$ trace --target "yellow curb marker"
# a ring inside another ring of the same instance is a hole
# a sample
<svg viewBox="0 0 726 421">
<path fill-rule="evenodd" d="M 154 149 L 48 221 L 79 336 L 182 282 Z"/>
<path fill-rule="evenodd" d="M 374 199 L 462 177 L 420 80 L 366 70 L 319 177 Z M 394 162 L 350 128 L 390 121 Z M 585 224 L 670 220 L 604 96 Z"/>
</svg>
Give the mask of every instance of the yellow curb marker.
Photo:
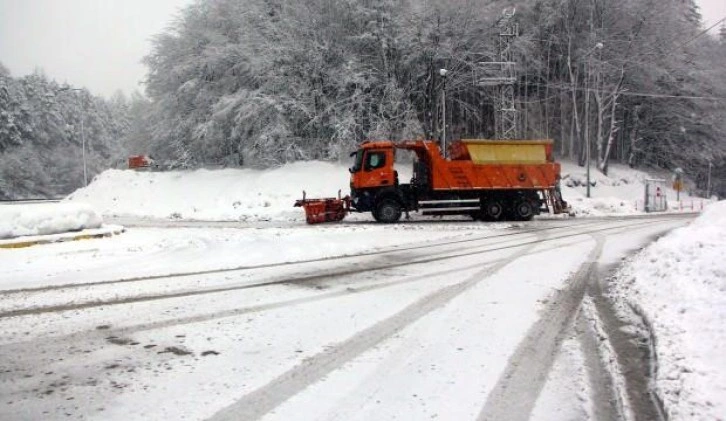
<svg viewBox="0 0 726 421">
<path fill-rule="evenodd" d="M 125 232 L 125 228 L 121 230 L 110 232 L 95 234 L 87 234 L 79 235 L 69 238 L 63 238 L 52 240 L 43 240 L 20 242 L 14 243 L 0 244 L 0 249 L 17 249 L 30 247 L 36 245 L 70 241 L 86 240 L 110 237 Z"/>
</svg>

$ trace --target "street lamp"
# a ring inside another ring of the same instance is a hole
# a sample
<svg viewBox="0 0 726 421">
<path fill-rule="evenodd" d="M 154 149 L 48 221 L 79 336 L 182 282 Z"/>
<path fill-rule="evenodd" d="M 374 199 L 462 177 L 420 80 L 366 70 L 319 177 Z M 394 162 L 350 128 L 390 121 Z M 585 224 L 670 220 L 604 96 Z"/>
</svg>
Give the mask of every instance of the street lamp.
<svg viewBox="0 0 726 421">
<path fill-rule="evenodd" d="M 447 70 L 443 68 L 439 70 L 440 77 L 441 75 L 443 82 L 442 109 L 443 118 L 442 116 L 443 125 L 442 138 L 443 138 L 442 143 L 442 152 L 445 159 L 447 157 L 446 140 L 446 76 L 448 72 Z"/>
<path fill-rule="evenodd" d="M 87 169 L 86 158 L 85 144 L 84 125 L 84 116 L 82 110 L 81 115 L 81 126 L 82 148 L 83 175 L 84 177 L 84 186 L 88 185 Z M 58 90 L 58 92 L 65 91 L 84 91 L 80 88 L 73 88 L 65 87 Z"/>
<path fill-rule="evenodd" d="M 589 132 L 588 130 L 585 141 L 586 145 L 586 184 L 587 182 L 586 191 L 586 197 L 589 198 L 591 197 L 591 184 L 590 177 L 591 179 L 590 164 L 591 158 Z M 601 50 L 604 46 L 602 42 L 597 42 L 593 47 L 583 58 L 587 58 L 587 67 L 588 73 L 586 81 L 587 85 L 586 91 L 587 97 L 587 101 L 586 105 L 590 104 L 589 103 L 589 81 L 590 61 L 590 57 L 593 52 L 597 50 Z M 586 115 L 585 118 L 589 120 L 589 115 Z"/>
<path fill-rule="evenodd" d="M 708 168 L 707 187 L 707 191 L 706 198 L 710 200 L 711 192 L 711 177 L 712 163 L 710 159 L 708 162 Z"/>
</svg>

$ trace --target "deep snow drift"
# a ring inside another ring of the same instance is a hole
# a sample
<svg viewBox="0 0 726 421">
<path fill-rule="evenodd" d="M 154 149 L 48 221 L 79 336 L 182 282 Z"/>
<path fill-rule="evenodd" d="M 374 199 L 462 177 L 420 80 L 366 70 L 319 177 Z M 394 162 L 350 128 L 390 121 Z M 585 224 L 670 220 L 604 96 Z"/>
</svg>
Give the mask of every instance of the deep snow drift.
<svg viewBox="0 0 726 421">
<path fill-rule="evenodd" d="M 295 163 L 271 170 L 237 169 L 158 172 L 140 172 L 124 170 L 109 170 L 97 176 L 90 185 L 71 194 L 66 200 L 91 203 L 102 215 L 140 218 L 234 221 L 304 221 L 303 211 L 292 206 L 295 200 L 302 198 L 302 191 L 306 190 L 308 197 L 333 197 L 340 191 L 343 196 L 349 193 L 349 173 L 344 165 L 312 161 Z M 595 182 L 590 200 L 585 197 L 585 169 L 565 162 L 563 166 L 563 195 L 577 215 L 635 214 L 642 210 L 643 180 L 650 177 L 645 173 L 615 164 L 607 177 L 592 169 L 591 178 Z M 411 165 L 396 165 L 402 181 L 411 178 Z M 683 203 L 700 211 L 703 201 L 682 195 Z M 667 190 L 672 209 L 680 209 L 675 203 L 675 192 Z M 359 218 L 371 218 L 368 214 Z"/>
<path fill-rule="evenodd" d="M 108 170 L 96 177 L 88 187 L 80 189 L 68 197 L 68 201 L 88 202 L 104 215 L 143 217 L 162 219 L 212 220 L 219 221 L 304 221 L 302 210 L 293 206 L 294 200 L 302 198 L 303 188 L 310 197 L 328 197 L 336 195 L 339 189 L 344 196 L 349 190 L 349 173 L 343 166 L 321 162 L 300 162 L 269 170 L 237 169 L 158 172 L 139 172 L 127 170 Z"/>
<path fill-rule="evenodd" d="M 632 315 L 630 308 L 642 316 L 654 335 L 657 358 L 656 391 L 664 404 L 670 420 L 721 419 L 726 413 L 726 321 L 726 200 L 709 206 L 700 217 L 687 227 L 678 229 L 645 249 L 620 270 L 611 293 L 620 305 L 624 315 Z"/>
<path fill-rule="evenodd" d="M 48 204 L 16 205 L 0 206 L 0 239 L 17 237 L 22 236 L 47 235 L 86 229 L 93 229 L 101 227 L 103 221 L 96 211 L 86 204 L 72 203 L 52 203 Z"/>
</svg>

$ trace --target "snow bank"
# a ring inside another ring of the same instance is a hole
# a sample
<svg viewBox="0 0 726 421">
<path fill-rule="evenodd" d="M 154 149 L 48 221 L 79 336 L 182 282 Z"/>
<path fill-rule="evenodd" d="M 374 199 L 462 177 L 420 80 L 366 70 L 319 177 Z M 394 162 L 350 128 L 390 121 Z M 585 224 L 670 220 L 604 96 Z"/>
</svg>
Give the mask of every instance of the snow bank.
<svg viewBox="0 0 726 421">
<path fill-rule="evenodd" d="M 676 230 L 645 249 L 623 268 L 616 279 L 611 294 L 622 307 L 631 306 L 646 319 L 654 336 L 658 365 L 656 379 L 657 392 L 663 402 L 671 420 L 720 419 L 726 414 L 726 344 L 726 243 L 726 200 L 711 205 L 689 226 Z"/>
<path fill-rule="evenodd" d="M 344 166 L 321 162 L 299 162 L 269 170 L 237 169 L 181 171 L 165 172 L 140 172 L 125 170 L 109 170 L 97 176 L 89 186 L 73 193 L 65 200 L 90 202 L 104 215 L 200 220 L 284 221 L 304 219 L 303 211 L 293 207 L 295 200 L 302 198 L 302 189 L 306 190 L 309 197 L 333 197 L 341 189 L 343 196 L 349 192 L 349 173 Z"/>
<path fill-rule="evenodd" d="M 97 228 L 101 227 L 103 220 L 89 205 L 80 203 L 53 203 L 51 204 L 9 205 L 0 206 L 0 239 L 11 238 L 23 236 L 56 234 L 71 231 L 79 231 L 85 229 Z"/>
<path fill-rule="evenodd" d="M 586 198 L 586 188 L 587 184 L 586 169 L 570 162 L 564 161 L 562 165 L 562 193 L 564 198 L 571 206 L 576 215 L 589 216 L 621 215 L 638 214 L 643 213 L 643 206 L 645 179 L 653 178 L 670 179 L 667 173 L 655 175 L 620 164 L 611 164 L 607 176 L 591 166 L 591 198 Z M 664 190 L 671 211 L 700 211 L 707 201 L 701 198 L 693 197 L 686 192 L 680 192 L 680 203 L 676 201 L 677 195 L 676 191 L 667 186 Z"/>
<path fill-rule="evenodd" d="M 345 165 L 313 161 L 294 163 L 270 170 L 236 169 L 157 172 L 140 172 L 125 170 L 109 170 L 96 177 L 90 185 L 73 193 L 67 200 L 89 202 L 105 216 L 226 221 L 304 221 L 302 209 L 292 207 L 295 200 L 301 198 L 303 189 L 307 191 L 309 197 L 333 197 L 340 190 L 344 196 L 349 193 L 349 174 Z M 649 174 L 623 166 L 613 165 L 607 177 L 594 170 L 591 178 L 596 182 L 592 190 L 592 198 L 585 198 L 584 169 L 574 164 L 563 163 L 563 195 L 577 215 L 620 215 L 640 213 L 638 201 L 642 210 L 643 181 Z M 411 178 L 411 164 L 402 164 L 397 167 L 402 182 Z M 675 198 L 675 192 L 669 191 L 669 197 Z"/>
</svg>

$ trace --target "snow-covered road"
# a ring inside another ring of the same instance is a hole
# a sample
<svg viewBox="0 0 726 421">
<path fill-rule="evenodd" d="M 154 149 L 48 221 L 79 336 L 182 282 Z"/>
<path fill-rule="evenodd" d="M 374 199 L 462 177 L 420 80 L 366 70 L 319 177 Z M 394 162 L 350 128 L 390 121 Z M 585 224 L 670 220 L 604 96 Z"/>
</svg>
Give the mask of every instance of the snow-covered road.
<svg viewBox="0 0 726 421">
<path fill-rule="evenodd" d="M 590 220 L 543 220 L 522 224 L 480 224 L 471 222 L 378 224 L 352 223 L 326 226 L 135 228 L 115 238 L 0 252 L 0 414 L 0 419 L 212 419 L 216 420 L 287 419 L 594 419 L 653 410 L 608 375 L 612 367 L 600 367 L 600 349 L 586 332 L 598 316 L 596 280 L 603 278 L 620 260 L 658 236 L 691 220 L 689 215 L 661 215 L 656 217 Z M 583 317 L 579 311 L 584 296 L 590 312 Z"/>
</svg>

